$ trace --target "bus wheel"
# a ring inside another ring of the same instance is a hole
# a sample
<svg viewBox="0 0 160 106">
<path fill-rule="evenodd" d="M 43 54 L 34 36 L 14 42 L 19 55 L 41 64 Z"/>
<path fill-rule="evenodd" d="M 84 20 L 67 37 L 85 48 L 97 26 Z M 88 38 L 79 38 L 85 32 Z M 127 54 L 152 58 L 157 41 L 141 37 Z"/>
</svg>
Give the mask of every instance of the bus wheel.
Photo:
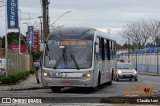
<svg viewBox="0 0 160 106">
<path fill-rule="evenodd" d="M 112 69 L 112 73 L 111 78 L 113 81 L 115 79 L 114 75 L 114 71 Z"/>
<path fill-rule="evenodd" d="M 133 79 L 136 81 L 137 81 L 137 79 Z"/>
<path fill-rule="evenodd" d="M 61 91 L 61 87 L 51 87 L 52 92 L 57 93 L 59 93 Z"/>
</svg>

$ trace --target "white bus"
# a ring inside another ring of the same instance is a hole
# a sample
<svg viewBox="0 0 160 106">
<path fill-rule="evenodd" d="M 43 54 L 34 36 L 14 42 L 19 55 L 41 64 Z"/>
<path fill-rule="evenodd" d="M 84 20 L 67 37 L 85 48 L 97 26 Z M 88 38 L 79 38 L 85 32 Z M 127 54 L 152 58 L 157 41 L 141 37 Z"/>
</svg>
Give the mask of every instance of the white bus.
<svg viewBox="0 0 160 106">
<path fill-rule="evenodd" d="M 114 40 L 109 39 L 105 33 L 96 30 L 91 28 L 71 27 L 67 27 L 69 28 L 62 28 L 54 31 L 50 33 L 47 40 L 44 48 L 42 70 L 42 85 L 45 86 L 51 87 L 52 91 L 54 92 L 58 92 L 64 87 L 86 87 L 94 89 L 92 90 L 97 90 L 101 84 L 107 83 L 111 85 L 112 84 L 113 74 L 116 70 L 116 51 L 115 47 L 116 43 Z"/>
</svg>

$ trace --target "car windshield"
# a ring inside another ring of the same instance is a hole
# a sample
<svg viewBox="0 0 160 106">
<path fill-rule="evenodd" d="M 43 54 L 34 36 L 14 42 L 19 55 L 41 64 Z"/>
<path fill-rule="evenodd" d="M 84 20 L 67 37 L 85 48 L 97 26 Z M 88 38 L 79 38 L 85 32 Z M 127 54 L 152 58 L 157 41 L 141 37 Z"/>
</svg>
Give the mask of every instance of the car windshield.
<svg viewBox="0 0 160 106">
<path fill-rule="evenodd" d="M 131 64 L 127 64 L 123 63 L 125 64 L 117 64 L 117 68 L 120 69 L 134 69 L 135 67 Z"/>
<path fill-rule="evenodd" d="M 78 69 L 82 68 L 82 69 L 86 68 L 90 68 L 91 67 L 92 59 L 92 41 L 88 40 L 49 40 L 46 45 L 45 58 L 45 67 L 57 69 Z"/>
</svg>

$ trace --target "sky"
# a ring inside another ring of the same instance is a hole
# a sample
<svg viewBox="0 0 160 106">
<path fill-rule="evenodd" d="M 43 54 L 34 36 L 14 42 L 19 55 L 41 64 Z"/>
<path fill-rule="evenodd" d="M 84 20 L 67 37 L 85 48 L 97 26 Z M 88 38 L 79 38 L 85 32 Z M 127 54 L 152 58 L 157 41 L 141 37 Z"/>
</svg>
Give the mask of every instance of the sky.
<svg viewBox="0 0 160 106">
<path fill-rule="evenodd" d="M 59 19 L 54 24 L 54 26 L 77 27 L 88 27 L 95 28 L 101 31 L 108 33 L 108 29 L 112 29 L 110 31 L 110 36 L 115 40 L 120 43 L 124 43 L 125 42 L 122 38 L 117 32 L 119 31 L 128 23 L 136 21 L 140 21 L 142 19 L 148 20 L 149 19 L 153 19 L 160 20 L 160 0 L 49 0 L 50 2 L 49 6 L 49 10 L 50 24 L 52 24 L 55 20 Z M 20 18 L 21 16 L 20 25 L 21 31 L 24 35 L 27 30 L 27 26 L 26 22 L 30 25 L 36 26 L 39 30 L 40 26 L 40 21 L 37 17 L 42 15 L 41 0 L 19 0 Z M 1 6 L 5 4 L 1 3 L 0 4 L 0 36 L 5 35 L 5 8 Z M 70 13 L 64 14 L 64 13 L 68 11 L 72 11 Z M 64 15 L 60 18 L 59 18 L 63 13 Z M 11 31 L 17 31 L 15 30 L 8 30 Z"/>
</svg>

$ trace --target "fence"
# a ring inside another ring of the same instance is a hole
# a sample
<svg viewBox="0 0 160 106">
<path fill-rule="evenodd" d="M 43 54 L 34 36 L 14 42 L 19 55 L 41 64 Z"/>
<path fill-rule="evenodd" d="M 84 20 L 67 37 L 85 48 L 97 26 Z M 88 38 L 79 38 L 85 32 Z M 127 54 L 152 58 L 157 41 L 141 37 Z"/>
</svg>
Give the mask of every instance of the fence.
<svg viewBox="0 0 160 106">
<path fill-rule="evenodd" d="M 0 68 L 5 70 L 7 65 L 7 72 L 4 72 L 8 74 L 6 75 L 14 74 L 18 72 L 23 71 L 29 70 L 30 65 L 29 60 L 29 55 L 23 54 L 16 52 L 15 52 L 8 50 L 8 58 L 6 61 L 5 55 L 5 51 L 7 51 L 3 48 L 0 48 Z"/>
<path fill-rule="evenodd" d="M 118 56 L 119 58 L 125 60 L 123 61 L 128 61 L 134 64 L 137 69 L 137 71 L 141 72 L 152 73 L 159 75 L 160 75 L 160 53 L 158 52 L 153 53 L 149 52 L 151 53 L 128 53 L 130 54 L 126 53 L 122 53 Z"/>
</svg>

